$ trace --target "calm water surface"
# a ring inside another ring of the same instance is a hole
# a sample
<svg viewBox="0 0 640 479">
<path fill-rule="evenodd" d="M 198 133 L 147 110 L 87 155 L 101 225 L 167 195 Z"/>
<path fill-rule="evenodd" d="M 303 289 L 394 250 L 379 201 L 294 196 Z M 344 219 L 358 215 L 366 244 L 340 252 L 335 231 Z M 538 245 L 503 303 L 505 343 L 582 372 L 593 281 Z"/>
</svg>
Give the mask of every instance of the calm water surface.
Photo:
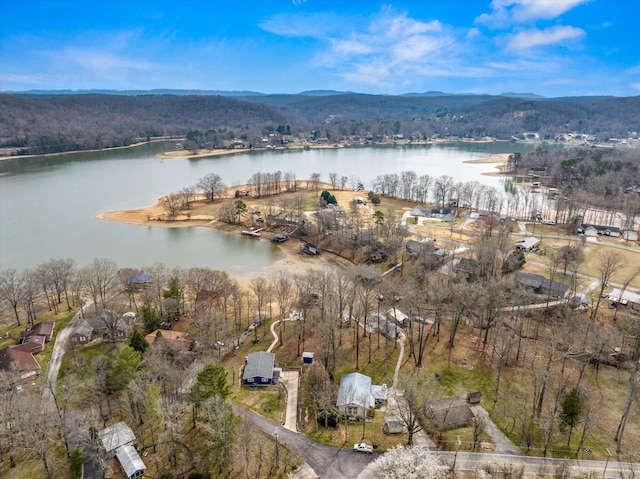
<svg viewBox="0 0 640 479">
<path fill-rule="evenodd" d="M 436 177 L 446 173 L 460 181 L 477 181 L 501 188 L 501 179 L 480 175 L 494 167 L 486 164 L 462 164 L 466 160 L 482 158 L 492 153 L 523 151 L 521 145 L 503 144 L 455 144 L 403 147 L 381 147 L 314 150 L 268 151 L 199 159 L 157 160 L 153 154 L 173 148 L 173 144 L 157 144 L 105 152 L 71 154 L 42 158 L 0 161 L 0 270 L 8 268 L 25 269 L 52 258 L 72 257 L 82 266 L 96 257 L 112 258 L 119 266 L 144 267 L 160 261 L 170 266 L 206 266 L 226 271 L 235 276 L 263 270 L 283 255 L 278 248 L 264 240 L 260 241 L 203 227 L 169 228 L 127 225 L 97 220 L 94 215 L 102 212 L 143 207 L 154 204 L 158 197 L 195 184 L 205 174 L 218 173 L 227 184 L 245 183 L 254 172 L 293 172 L 301 179 L 319 171 L 326 182 L 330 172 L 337 172 L 339 176 L 358 176 L 368 188 L 376 175 L 411 170 Z"/>
</svg>

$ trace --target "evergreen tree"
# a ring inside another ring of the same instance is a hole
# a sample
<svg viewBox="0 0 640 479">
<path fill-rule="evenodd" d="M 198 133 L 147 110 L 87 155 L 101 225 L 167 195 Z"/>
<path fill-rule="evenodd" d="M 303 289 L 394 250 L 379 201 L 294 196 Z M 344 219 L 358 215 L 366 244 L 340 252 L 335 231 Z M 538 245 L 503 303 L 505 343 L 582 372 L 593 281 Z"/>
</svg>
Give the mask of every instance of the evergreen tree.
<svg viewBox="0 0 640 479">
<path fill-rule="evenodd" d="M 143 354 L 149 346 L 149 344 L 143 335 L 137 330 L 135 330 L 132 335 L 129 342 L 129 346 L 133 349 Z"/>
<path fill-rule="evenodd" d="M 573 429 L 578 423 L 579 423 L 582 411 L 582 405 L 578 390 L 574 387 L 566 394 L 562 400 L 560 418 L 563 424 L 569 427 L 569 432 L 567 446 L 569 446 Z"/>
</svg>

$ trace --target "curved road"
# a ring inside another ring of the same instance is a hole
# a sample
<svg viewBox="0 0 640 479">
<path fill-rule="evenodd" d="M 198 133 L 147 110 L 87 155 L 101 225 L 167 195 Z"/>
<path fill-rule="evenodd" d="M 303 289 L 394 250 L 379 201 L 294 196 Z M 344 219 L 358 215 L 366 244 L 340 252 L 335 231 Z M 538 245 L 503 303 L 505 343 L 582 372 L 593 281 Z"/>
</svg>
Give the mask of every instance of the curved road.
<svg viewBox="0 0 640 479">
<path fill-rule="evenodd" d="M 292 432 L 257 414 L 234 405 L 234 412 L 243 418 L 243 420 L 248 420 L 265 433 L 273 437 L 277 434 L 278 440 L 285 444 L 293 451 L 303 458 L 318 476 L 327 479 L 356 479 L 367 465 L 381 455 L 380 453 L 366 454 L 353 452 L 350 447 L 336 447 L 319 443 L 302 435 Z"/>
</svg>

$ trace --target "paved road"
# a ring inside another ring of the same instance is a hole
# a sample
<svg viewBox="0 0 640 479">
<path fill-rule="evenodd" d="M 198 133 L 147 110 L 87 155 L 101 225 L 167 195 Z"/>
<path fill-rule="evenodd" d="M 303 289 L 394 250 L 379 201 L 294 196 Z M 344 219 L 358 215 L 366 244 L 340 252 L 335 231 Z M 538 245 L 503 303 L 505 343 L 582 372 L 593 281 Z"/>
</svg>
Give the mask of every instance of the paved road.
<svg viewBox="0 0 640 479">
<path fill-rule="evenodd" d="M 380 453 L 366 454 L 353 452 L 351 443 L 343 448 L 321 444 L 311 439 L 283 428 L 277 424 L 257 414 L 237 406 L 233 406 L 235 413 L 242 416 L 244 420 L 250 420 L 261 430 L 274 438 L 277 429 L 278 440 L 285 444 L 292 450 L 302 457 L 313 470 L 317 476 L 327 479 L 356 479 L 368 464 L 380 456 Z"/>
</svg>

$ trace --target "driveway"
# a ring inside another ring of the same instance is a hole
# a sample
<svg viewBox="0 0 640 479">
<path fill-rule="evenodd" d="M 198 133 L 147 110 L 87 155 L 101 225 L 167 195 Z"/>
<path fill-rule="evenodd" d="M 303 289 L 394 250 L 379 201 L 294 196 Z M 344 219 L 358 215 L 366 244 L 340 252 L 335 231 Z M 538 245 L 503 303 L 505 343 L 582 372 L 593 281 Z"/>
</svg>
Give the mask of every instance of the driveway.
<svg viewBox="0 0 640 479">
<path fill-rule="evenodd" d="M 319 443 L 302 435 L 293 432 L 281 427 L 277 424 L 257 414 L 234 405 L 234 412 L 246 420 L 252 421 L 260 430 L 274 438 L 277 432 L 279 441 L 285 444 L 293 451 L 302 457 L 307 463 L 317 476 L 327 479 L 356 479 L 367 465 L 375 460 L 381 453 L 366 454 L 353 452 L 351 443 L 341 447 L 331 446 Z M 307 477 L 310 477 L 309 472 L 307 468 Z"/>
</svg>

